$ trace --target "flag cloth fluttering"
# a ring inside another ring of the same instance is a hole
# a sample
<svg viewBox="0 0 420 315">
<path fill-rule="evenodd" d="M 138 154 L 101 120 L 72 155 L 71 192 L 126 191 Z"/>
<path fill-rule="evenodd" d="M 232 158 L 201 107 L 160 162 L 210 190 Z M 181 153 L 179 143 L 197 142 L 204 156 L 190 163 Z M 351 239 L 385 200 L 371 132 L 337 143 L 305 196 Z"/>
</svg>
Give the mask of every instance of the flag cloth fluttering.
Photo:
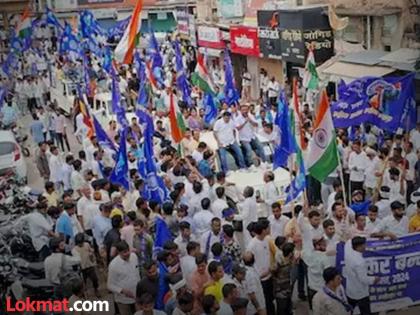
<svg viewBox="0 0 420 315">
<path fill-rule="evenodd" d="M 319 81 L 319 77 L 317 71 L 316 66 L 313 49 L 311 47 L 308 52 L 303 81 L 303 86 L 309 90 L 316 90 L 318 89 Z"/>
<path fill-rule="evenodd" d="M 196 69 L 195 70 L 191 77 L 191 81 L 193 85 L 198 87 L 205 93 L 216 95 L 216 90 L 214 86 L 213 82 L 205 64 L 205 60 L 203 55 L 199 53 L 198 53 Z"/>
<path fill-rule="evenodd" d="M 89 106 L 86 106 L 87 102 L 80 87 L 80 85 L 79 84 L 77 88 L 78 90 L 78 97 L 77 101 L 78 101 L 80 111 L 82 114 L 83 118 L 83 122 L 86 127 L 88 130 L 87 137 L 89 138 L 93 136 L 94 134 L 94 128 L 91 114 L 89 110 Z"/>
<path fill-rule="evenodd" d="M 188 82 L 186 74 L 184 70 L 185 68 L 183 64 L 182 56 L 180 46 L 178 40 L 175 40 L 174 45 L 175 53 L 176 65 L 176 69 L 177 75 L 176 80 L 178 89 L 181 91 L 182 95 L 182 100 L 190 107 L 192 103 L 191 98 L 191 90 L 189 85 Z"/>
<path fill-rule="evenodd" d="M 121 132 L 121 136 L 117 158 L 116 163 L 112 172 L 109 179 L 113 183 L 119 184 L 129 191 L 128 170 L 128 163 L 126 145 L 126 136 L 127 130 L 125 129 Z"/>
<path fill-rule="evenodd" d="M 228 50 L 226 48 L 224 51 L 224 56 L 225 78 L 225 85 L 224 90 L 225 100 L 228 105 L 232 105 L 237 104 L 240 98 L 239 92 L 237 90 L 235 86 L 233 71 L 230 55 Z"/>
<path fill-rule="evenodd" d="M 102 147 L 105 147 L 110 149 L 114 151 L 115 152 L 117 151 L 115 146 L 113 142 L 105 131 L 93 113 L 93 124 L 95 132 L 95 135 L 99 145 Z"/>
<path fill-rule="evenodd" d="M 204 105 L 205 112 L 204 117 L 204 122 L 207 124 L 211 124 L 217 117 L 218 112 L 215 104 L 213 95 L 210 93 L 206 93 L 205 92 L 203 101 Z"/>
<path fill-rule="evenodd" d="M 80 52 L 80 43 L 76 36 L 73 33 L 73 31 L 71 25 L 67 23 L 65 23 L 65 27 L 63 33 L 61 34 L 60 41 L 59 53 L 62 54 L 69 52 L 74 52 L 79 54 Z"/>
<path fill-rule="evenodd" d="M 309 147 L 307 167 L 310 175 L 319 181 L 322 182 L 338 167 L 338 156 L 337 151 L 336 138 L 327 94 L 324 89 L 321 96 L 319 108 L 314 126 L 313 137 L 309 143 Z"/>
<path fill-rule="evenodd" d="M 117 75 L 115 70 L 112 66 L 111 71 L 111 76 L 112 82 L 111 86 L 112 92 L 112 110 L 115 115 L 116 115 L 118 123 L 122 126 L 123 129 L 128 128 L 129 124 L 127 120 L 125 110 L 123 106 L 121 104 L 121 96 L 117 79 Z"/>
<path fill-rule="evenodd" d="M 290 113 L 284 91 L 282 91 L 279 98 L 278 103 L 278 107 L 276 115 L 274 122 L 280 132 L 280 143 L 274 148 L 273 161 L 273 169 L 280 167 L 286 167 L 290 155 L 295 152 L 294 135 L 292 132 L 292 126 L 290 125 L 291 119 Z"/>
<path fill-rule="evenodd" d="M 298 198 L 301 193 L 306 189 L 306 174 L 302 152 L 302 151 L 296 141 L 296 139 L 293 135 L 292 139 L 293 151 L 296 152 L 296 160 L 295 165 L 291 164 L 291 169 L 295 174 L 292 180 L 290 185 L 285 189 L 287 195 L 286 200 L 286 204 Z M 295 127 L 294 112 L 290 110 L 290 119 L 289 124 L 291 127 L 291 134 L 294 135 L 295 133 Z M 296 170 L 294 169 L 296 165 Z"/>
<path fill-rule="evenodd" d="M 299 98 L 298 93 L 297 80 L 293 78 L 293 85 L 292 90 L 293 88 L 292 96 L 294 112 L 295 122 L 296 126 L 294 126 L 294 129 L 298 132 L 294 133 L 299 139 L 298 144 L 301 150 L 305 150 L 307 148 L 307 144 L 305 141 L 305 136 L 303 128 L 302 117 L 300 109 Z"/>
<path fill-rule="evenodd" d="M 138 0 L 133 12 L 133 14 L 129 23 L 125 30 L 123 36 L 117 46 L 114 53 L 115 55 L 115 60 L 120 63 L 125 64 L 130 64 L 133 58 L 134 50 L 136 43 L 136 37 L 140 31 L 141 25 L 141 13 L 143 5 L 143 0 Z"/>
<path fill-rule="evenodd" d="M 137 77 L 139 81 L 139 87 L 137 101 L 137 105 L 144 106 L 142 107 L 147 107 L 149 102 L 149 94 L 147 90 L 146 68 L 144 61 L 140 58 L 140 54 L 136 53 L 134 59 L 137 72 Z"/>
<path fill-rule="evenodd" d="M 46 18 L 47 24 L 54 26 L 59 32 L 63 30 L 63 27 L 51 9 L 47 7 L 46 10 Z"/>
<path fill-rule="evenodd" d="M 172 91 L 170 93 L 170 103 L 169 116 L 171 131 L 172 139 L 173 139 L 175 143 L 180 143 L 183 138 L 185 133 L 186 127 L 182 113 L 179 108 L 178 105 L 177 101 L 174 100 L 174 95 Z"/>
</svg>

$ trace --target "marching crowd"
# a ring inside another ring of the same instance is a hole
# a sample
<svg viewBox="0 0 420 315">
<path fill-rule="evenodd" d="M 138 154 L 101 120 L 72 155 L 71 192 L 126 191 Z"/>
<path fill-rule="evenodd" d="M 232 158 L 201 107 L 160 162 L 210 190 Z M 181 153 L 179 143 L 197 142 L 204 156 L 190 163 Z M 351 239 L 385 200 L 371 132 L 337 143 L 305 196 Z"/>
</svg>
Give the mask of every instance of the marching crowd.
<svg viewBox="0 0 420 315">
<path fill-rule="evenodd" d="M 69 121 L 59 104 L 52 103 L 49 91 L 52 82 L 77 74 L 81 61 L 59 56 L 48 32 L 40 32 L 36 50 L 30 50 L 23 55 L 13 80 L 4 80 L 9 92 L 1 109 L 3 125 L 12 125 L 29 112 L 33 118 L 29 128 L 34 143 L 35 161 L 39 174 L 45 181 L 44 192 L 39 196 L 36 210 L 25 217 L 34 247 L 45 266 L 46 278 L 54 285 L 56 298 L 69 297 L 71 301 L 87 298 L 85 288 L 91 286 L 96 296 L 101 297 L 101 274 L 106 276 L 106 289 L 113 294 L 116 312 L 121 315 L 180 314 L 277 314 L 286 315 L 295 313 L 296 299 L 291 297 L 296 289 L 299 300 L 307 301 L 314 315 L 348 315 L 358 306 L 362 315 L 370 314 L 369 287 L 381 279 L 369 276 L 363 257 L 367 238 L 395 238 L 420 231 L 420 123 L 415 130 L 394 135 L 384 134 L 373 126 L 363 126 L 346 130 L 337 130 L 337 140 L 343 174 L 338 168 L 322 184 L 310 178 L 303 198 L 286 205 L 284 193 L 277 185 L 271 162 L 272 148 L 278 144 L 279 132 L 273 123 L 277 112 L 276 102 L 282 86 L 263 69 L 258 77 L 262 97 L 257 101 L 251 101 L 249 85 L 252 74 L 244 69 L 241 102 L 229 107 L 223 100 L 223 68 L 215 61 L 208 68 L 218 91 L 217 98 L 218 117 L 214 125 L 204 123 L 203 95 L 198 88 L 193 88 L 191 108 L 179 102 L 187 127 L 179 149 L 172 141 L 168 116 L 170 91 L 176 78 L 170 36 L 161 42 L 162 68 L 166 86 L 154 93 L 148 110 L 154 121 L 154 159 L 167 191 L 165 202 L 147 198 L 143 193 L 146 179 L 141 177 L 137 166 L 142 154 L 144 127 L 137 118 L 131 118 L 129 127 L 132 136 L 127 137 L 127 153 L 129 168 L 129 190 L 110 181 L 109 176 L 115 166 L 112 150 L 102 146 L 94 135 L 88 135 L 83 114 L 76 101 Z M 126 110 L 135 107 L 139 83 L 133 66 L 118 68 L 118 83 Z M 264 187 L 260 192 L 250 183 L 242 190 L 226 178 L 234 170 L 263 174 Z M 94 57 L 90 56 L 90 69 L 96 92 L 109 91 L 109 79 Z M 351 254 L 346 254 L 346 289 L 341 285 L 342 275 L 336 267 L 336 244 L 345 241 Z M 310 141 L 315 112 L 303 99 L 304 90 L 301 95 L 303 125 L 306 139 Z M 183 45 L 183 60 L 188 77 L 195 70 L 197 52 L 191 47 Z M 110 119 L 103 128 L 116 147 L 120 138 L 118 122 Z M 218 149 L 214 151 L 202 136 L 207 133 L 214 135 Z M 69 146 L 68 138 L 73 133 L 79 141 L 77 148 Z M 163 244 L 157 244 L 164 231 L 167 235 Z M 92 103 L 93 94 L 87 97 Z"/>
</svg>

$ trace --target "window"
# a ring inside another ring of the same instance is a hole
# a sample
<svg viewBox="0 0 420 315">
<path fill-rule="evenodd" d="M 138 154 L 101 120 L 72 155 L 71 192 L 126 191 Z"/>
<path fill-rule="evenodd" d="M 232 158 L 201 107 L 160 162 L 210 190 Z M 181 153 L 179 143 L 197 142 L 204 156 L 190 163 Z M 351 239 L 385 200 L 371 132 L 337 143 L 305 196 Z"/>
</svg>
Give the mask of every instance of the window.
<svg viewBox="0 0 420 315">
<path fill-rule="evenodd" d="M 382 36 L 385 37 L 392 37 L 395 32 L 397 31 L 398 23 L 398 16 L 396 15 L 386 15 L 388 16 L 384 16 L 384 22 L 382 32 Z"/>
<path fill-rule="evenodd" d="M 353 43 L 363 43 L 364 41 L 363 35 L 364 33 L 364 22 L 363 18 L 357 17 L 350 17 L 348 26 L 343 30 L 343 40 Z"/>
</svg>

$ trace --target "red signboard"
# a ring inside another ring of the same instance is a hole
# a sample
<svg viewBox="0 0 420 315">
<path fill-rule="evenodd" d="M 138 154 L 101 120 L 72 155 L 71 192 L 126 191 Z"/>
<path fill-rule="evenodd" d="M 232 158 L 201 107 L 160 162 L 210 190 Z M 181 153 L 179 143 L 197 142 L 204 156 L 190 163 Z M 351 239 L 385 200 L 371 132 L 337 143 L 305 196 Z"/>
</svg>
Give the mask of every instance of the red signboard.
<svg viewBox="0 0 420 315">
<path fill-rule="evenodd" d="M 259 45 L 258 32 L 257 28 L 248 27 L 244 26 L 231 26 L 230 29 L 231 51 L 235 53 L 246 55 L 256 56 L 258 57 L 260 53 Z"/>
<path fill-rule="evenodd" d="M 222 49 L 225 47 L 225 43 L 222 39 L 222 35 L 220 30 L 216 27 L 212 27 L 200 25 L 197 29 L 198 45 L 202 47 L 207 47 L 217 49 Z"/>
</svg>

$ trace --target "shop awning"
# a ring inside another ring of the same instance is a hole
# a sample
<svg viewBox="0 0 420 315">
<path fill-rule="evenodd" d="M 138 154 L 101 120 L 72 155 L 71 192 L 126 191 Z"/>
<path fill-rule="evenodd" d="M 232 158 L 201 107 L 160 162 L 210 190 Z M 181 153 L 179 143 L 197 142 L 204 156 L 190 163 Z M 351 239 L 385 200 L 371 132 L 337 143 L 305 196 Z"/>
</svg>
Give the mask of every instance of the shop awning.
<svg viewBox="0 0 420 315">
<path fill-rule="evenodd" d="M 372 66 L 349 63 L 338 61 L 321 70 L 324 75 L 331 75 L 339 77 L 353 78 L 358 78 L 366 76 L 374 76 L 378 77 L 387 75 L 395 71 L 395 69 L 389 67 L 379 66 Z"/>
</svg>

